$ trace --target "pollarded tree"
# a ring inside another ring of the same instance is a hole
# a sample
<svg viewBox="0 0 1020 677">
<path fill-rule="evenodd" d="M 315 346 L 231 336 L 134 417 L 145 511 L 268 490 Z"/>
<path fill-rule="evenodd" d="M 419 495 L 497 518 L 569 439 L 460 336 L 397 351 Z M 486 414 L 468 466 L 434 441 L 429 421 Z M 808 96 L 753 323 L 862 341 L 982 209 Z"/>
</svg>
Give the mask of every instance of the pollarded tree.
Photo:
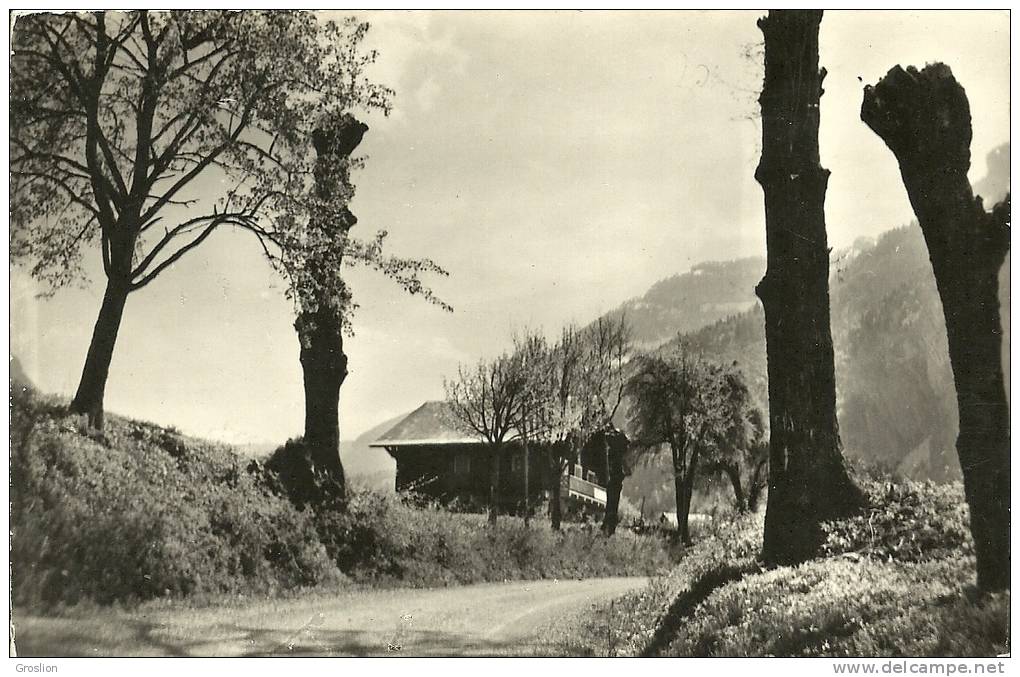
<svg viewBox="0 0 1020 677">
<path fill-rule="evenodd" d="M 829 258 L 824 216 L 824 201 L 829 173 L 820 164 L 818 140 L 819 104 L 825 71 L 818 68 L 818 37 L 822 11 L 774 10 L 757 22 L 764 35 L 764 83 L 760 98 L 762 126 L 762 155 L 755 176 L 764 191 L 768 270 L 756 290 L 764 308 L 768 369 L 770 428 L 769 491 L 763 545 L 763 559 L 775 563 L 795 563 L 813 556 L 823 537 L 820 523 L 850 514 L 863 505 L 863 496 L 848 476 L 841 451 L 836 414 L 833 346 L 831 336 L 828 280 Z"/>
<path fill-rule="evenodd" d="M 943 308 L 959 413 L 958 452 L 970 514 L 976 554 L 978 586 L 991 591 L 1010 587 L 1010 471 L 1009 416 L 1001 352 L 1002 331 L 998 293 L 998 276 L 1010 244 L 1010 196 L 987 213 L 980 197 L 975 197 L 967 175 L 970 165 L 971 119 L 967 95 L 947 65 L 936 63 L 922 69 L 894 67 L 877 85 L 865 87 L 861 118 L 886 144 L 897 159 L 907 194 L 923 231 Z"/>
<path fill-rule="evenodd" d="M 311 13 L 274 11 L 126 11 L 18 16 L 12 33 L 10 133 L 11 257 L 30 266 L 32 274 L 55 290 L 82 277 L 82 255 L 87 246 L 99 246 L 107 284 L 72 410 L 87 414 L 93 426 L 102 427 L 104 392 L 127 296 L 145 286 L 225 225 L 247 230 L 264 242 L 276 242 L 280 234 L 264 225 L 264 216 L 292 206 L 313 171 L 312 130 L 322 112 L 350 99 L 349 65 L 357 23 L 322 23 Z M 371 103 L 386 95 L 386 89 L 376 88 L 361 95 Z"/>
<path fill-rule="evenodd" d="M 456 419 L 483 439 L 488 447 L 490 468 L 489 523 L 496 524 L 499 507 L 500 464 L 505 445 L 519 438 L 518 424 L 521 417 L 526 395 L 526 383 L 518 356 L 505 353 L 490 361 L 481 360 L 474 368 L 463 367 L 459 368 L 457 378 L 444 383 L 449 408 Z"/>
<path fill-rule="evenodd" d="M 306 180 L 305 191 L 282 203 L 274 221 L 277 238 L 263 242 L 268 259 L 288 279 L 288 296 L 294 301 L 304 388 L 304 434 L 299 444 L 291 443 L 284 448 L 284 457 L 278 458 L 276 469 L 288 480 L 291 496 L 300 502 L 345 499 L 346 483 L 339 451 L 339 417 L 340 391 L 348 373 L 348 357 L 344 349 L 344 334 L 352 332 L 352 316 L 357 307 L 342 271 L 347 267 L 361 265 L 370 267 L 398 283 L 408 294 L 421 296 L 448 311 L 452 308 L 439 300 L 420 278 L 421 273 L 448 274 L 430 259 L 407 259 L 383 254 L 384 231 L 379 231 L 372 240 L 362 241 L 350 235 L 357 219 L 348 207 L 355 191 L 351 172 L 363 165 L 365 159 L 352 157 L 369 127 L 352 115 L 351 110 L 390 112 L 391 90 L 367 80 L 365 69 L 377 59 L 375 51 L 362 51 L 361 44 L 370 24 L 350 20 L 344 26 L 347 37 L 343 73 L 346 84 L 339 97 L 323 106 L 312 134 L 315 157 L 314 172 Z"/>
</svg>

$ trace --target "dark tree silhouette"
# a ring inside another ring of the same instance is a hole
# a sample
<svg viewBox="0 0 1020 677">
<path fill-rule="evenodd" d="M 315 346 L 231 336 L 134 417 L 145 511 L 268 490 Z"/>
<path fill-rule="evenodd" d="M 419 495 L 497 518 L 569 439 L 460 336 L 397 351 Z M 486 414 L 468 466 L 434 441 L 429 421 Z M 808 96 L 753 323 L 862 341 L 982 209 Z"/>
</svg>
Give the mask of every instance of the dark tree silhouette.
<svg viewBox="0 0 1020 677">
<path fill-rule="evenodd" d="M 19 17 L 12 32 L 11 128 L 11 250 L 13 259 L 30 265 L 33 276 L 56 289 L 82 277 L 81 255 L 86 245 L 99 245 L 107 284 L 72 410 L 88 415 L 92 425 L 102 428 L 104 392 L 127 296 L 142 288 L 225 225 L 252 232 L 264 245 L 280 241 L 260 223 L 292 195 L 309 173 L 312 112 L 352 99 L 351 67 L 363 29 L 354 21 L 320 23 L 311 13 L 251 11 L 98 12 L 90 13 L 36 14 Z M 357 93 L 371 103 L 389 94 L 384 88 L 370 88 Z M 204 192 L 211 184 L 225 187 L 211 198 Z"/>
<path fill-rule="evenodd" d="M 986 213 L 981 197 L 975 197 L 967 176 L 970 165 L 971 119 L 967 95 L 947 65 L 936 63 L 922 69 L 893 67 L 875 86 L 865 88 L 860 118 L 884 141 L 897 159 L 908 196 L 923 232 L 945 316 L 950 359 L 957 393 L 960 427 L 957 445 L 976 549 L 978 586 L 991 591 L 1010 587 L 1010 488 L 1009 419 L 1001 357 L 1002 332 L 998 294 L 998 275 L 1010 245 L 1010 196 Z"/>
<path fill-rule="evenodd" d="M 347 234 L 357 220 L 347 207 L 348 197 L 353 191 L 350 181 L 350 156 L 359 144 L 368 127 L 348 113 L 319 125 L 313 132 L 313 143 L 316 154 L 313 191 L 320 207 L 311 214 L 305 235 L 305 249 L 300 256 L 280 257 L 286 263 L 298 311 L 295 327 L 299 340 L 304 392 L 304 431 L 300 443 L 292 441 L 273 457 L 271 466 L 283 479 L 293 500 L 299 504 L 321 504 L 328 500 L 346 501 L 346 479 L 339 453 L 339 403 L 340 389 L 347 375 L 348 359 L 343 346 L 343 332 L 351 296 L 339 273 L 343 264 Z M 321 246 L 308 246 L 313 239 Z"/>
<path fill-rule="evenodd" d="M 630 441 L 627 435 L 613 424 L 597 433 L 598 443 L 604 449 L 606 488 L 607 497 L 605 513 L 601 527 L 602 532 L 610 536 L 614 534 L 619 523 L 619 509 L 624 479 L 629 474 L 627 464 L 630 448 Z"/>
<path fill-rule="evenodd" d="M 818 144 L 819 102 L 824 74 L 818 67 L 818 35 L 822 11 L 773 11 L 757 22 L 765 41 L 765 79 L 760 99 L 763 135 L 761 160 L 755 175 L 764 191 L 767 239 L 767 272 L 756 289 L 765 311 L 770 419 L 770 476 L 763 549 L 764 560 L 775 563 L 793 563 L 812 557 L 822 539 L 821 522 L 852 513 L 863 503 L 863 496 L 849 478 L 844 465 L 836 418 L 833 347 L 831 338 L 828 281 L 829 260 L 823 207 L 829 172 L 820 166 Z"/>
</svg>

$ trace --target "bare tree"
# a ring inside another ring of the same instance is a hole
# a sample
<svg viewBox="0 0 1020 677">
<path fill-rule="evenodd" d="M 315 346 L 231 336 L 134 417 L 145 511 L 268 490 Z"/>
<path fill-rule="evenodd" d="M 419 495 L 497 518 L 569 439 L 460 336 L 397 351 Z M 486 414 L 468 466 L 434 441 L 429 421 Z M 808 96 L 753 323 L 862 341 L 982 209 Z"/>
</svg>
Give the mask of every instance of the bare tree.
<svg viewBox="0 0 1020 677">
<path fill-rule="evenodd" d="M 957 443 L 976 551 L 978 586 L 990 590 L 1007 589 L 1010 584 L 1010 475 L 1009 414 L 1001 357 L 1002 330 L 998 294 L 998 275 L 1010 245 L 1010 196 L 987 213 L 980 197 L 975 197 L 967 175 L 970 166 L 971 118 L 967 95 L 947 65 L 936 63 L 921 69 L 895 67 L 873 87 L 865 87 L 861 118 L 887 145 L 898 161 L 906 191 L 925 237 L 944 314 L 959 411 L 959 435 Z"/>
<path fill-rule="evenodd" d="M 770 472 L 763 555 L 767 561 L 787 564 L 811 558 L 823 538 L 820 523 L 852 513 L 863 503 L 863 496 L 850 479 L 844 466 L 836 416 L 833 348 L 831 338 L 828 281 L 829 258 L 824 217 L 824 200 L 829 172 L 820 166 L 818 143 L 819 103 L 825 71 L 818 68 L 818 35 L 822 11 L 774 10 L 758 21 L 765 43 L 765 76 L 760 98 L 763 136 L 762 155 L 755 176 L 764 191 L 767 240 L 767 273 L 755 289 L 764 306 L 768 364 L 770 427 Z"/>
<path fill-rule="evenodd" d="M 530 406 L 532 437 L 541 444 L 546 462 L 546 469 L 550 490 L 550 518 L 552 529 L 559 530 L 562 522 L 562 475 L 578 455 L 581 442 L 581 429 L 583 414 L 583 394 L 581 390 L 582 364 L 584 348 L 579 330 L 573 324 L 562 329 L 559 340 L 546 350 L 546 359 L 539 369 L 533 370 L 534 393 L 540 406 Z"/>
<path fill-rule="evenodd" d="M 473 368 L 460 367 L 457 379 L 445 381 L 445 386 L 448 404 L 453 415 L 469 429 L 480 435 L 488 447 L 490 469 L 489 523 L 496 524 L 499 507 L 500 464 L 505 445 L 519 437 L 517 425 L 521 418 L 525 397 L 526 381 L 523 377 L 519 359 L 514 355 L 505 353 L 490 361 L 481 361 Z"/>
<path fill-rule="evenodd" d="M 601 529 L 608 535 L 613 534 L 619 521 L 618 512 L 623 483 L 627 471 L 625 459 L 629 446 L 629 441 L 624 433 L 618 429 L 614 421 L 624 401 L 627 388 L 627 370 L 632 354 L 631 328 L 625 315 L 616 320 L 600 318 L 582 333 L 583 354 L 580 388 L 584 402 L 581 424 L 581 439 L 586 442 L 596 436 L 602 453 L 600 463 L 606 483 L 607 497 L 606 508 Z"/>
</svg>

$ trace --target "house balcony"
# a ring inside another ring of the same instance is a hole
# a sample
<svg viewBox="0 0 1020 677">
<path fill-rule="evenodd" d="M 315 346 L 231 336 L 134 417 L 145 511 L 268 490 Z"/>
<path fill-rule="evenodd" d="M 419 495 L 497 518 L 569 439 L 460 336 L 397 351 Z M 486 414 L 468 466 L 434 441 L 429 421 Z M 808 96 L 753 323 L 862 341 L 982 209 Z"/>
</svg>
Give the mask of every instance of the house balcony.
<svg viewBox="0 0 1020 677">
<path fill-rule="evenodd" d="M 599 485 L 574 475 L 564 475 L 561 479 L 564 497 L 577 499 L 581 501 L 604 507 L 606 503 L 607 497 L 606 490 Z"/>
</svg>

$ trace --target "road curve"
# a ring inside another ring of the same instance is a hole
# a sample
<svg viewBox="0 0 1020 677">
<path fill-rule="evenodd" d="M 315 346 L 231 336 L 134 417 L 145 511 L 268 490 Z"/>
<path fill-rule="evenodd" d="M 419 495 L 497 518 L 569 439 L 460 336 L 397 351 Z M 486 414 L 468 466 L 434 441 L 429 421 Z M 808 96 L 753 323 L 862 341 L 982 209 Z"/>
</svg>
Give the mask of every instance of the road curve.
<svg viewBox="0 0 1020 677">
<path fill-rule="evenodd" d="M 648 579 L 636 578 L 511 582 L 421 590 L 371 590 L 196 609 L 147 607 L 131 612 L 102 611 L 65 618 L 14 615 L 15 639 L 18 656 L 254 656 L 277 655 L 359 656 L 526 656 L 554 652 L 550 639 L 558 629 L 576 621 L 595 603 L 613 598 L 644 585 Z"/>
</svg>

